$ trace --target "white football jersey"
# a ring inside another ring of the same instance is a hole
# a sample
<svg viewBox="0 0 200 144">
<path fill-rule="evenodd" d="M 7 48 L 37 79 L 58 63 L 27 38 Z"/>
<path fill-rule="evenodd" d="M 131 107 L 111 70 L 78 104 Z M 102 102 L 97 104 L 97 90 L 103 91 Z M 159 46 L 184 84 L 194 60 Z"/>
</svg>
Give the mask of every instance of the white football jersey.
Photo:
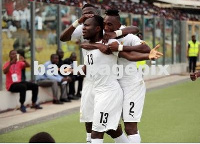
<svg viewBox="0 0 200 144">
<path fill-rule="evenodd" d="M 86 77 L 90 77 L 94 83 L 94 88 L 101 91 L 106 88 L 111 89 L 115 88 L 115 84 L 113 83 L 118 83 L 117 80 L 117 67 L 116 70 L 113 74 L 113 71 L 112 73 L 113 65 L 117 65 L 118 53 L 119 52 L 114 52 L 113 54 L 107 55 L 103 53 L 98 49 L 94 49 L 96 50 L 90 50 L 84 58 L 84 63 L 86 66 L 87 67 L 86 72 L 87 73 Z M 117 43 L 118 41 L 114 39 L 110 39 L 107 44 L 109 44 L 116 41 Z M 102 43 L 102 41 L 98 42 L 96 43 Z"/>
<path fill-rule="evenodd" d="M 83 37 L 82 28 L 83 30 L 83 24 L 82 24 L 78 26 L 74 31 L 71 36 L 71 40 L 74 40 L 79 39 L 82 43 L 83 41 L 87 42 L 89 40 L 85 40 Z M 88 50 L 82 48 L 82 51 L 83 57 L 86 55 Z"/>
<path fill-rule="evenodd" d="M 119 80 L 121 86 L 124 87 L 128 84 L 130 83 L 134 83 L 142 80 L 142 75 L 137 71 L 136 62 L 130 61 L 124 58 L 119 58 L 118 61 L 118 65 L 123 65 L 123 77 L 120 79 Z M 136 36 L 132 34 L 129 34 L 124 37 L 119 39 L 117 39 L 122 45 L 127 46 L 134 46 L 139 45 L 141 44 L 141 40 Z M 132 69 L 131 75 L 127 74 L 125 71 L 126 66 L 128 66 L 129 65 L 133 65 L 131 66 L 135 68 Z"/>
</svg>

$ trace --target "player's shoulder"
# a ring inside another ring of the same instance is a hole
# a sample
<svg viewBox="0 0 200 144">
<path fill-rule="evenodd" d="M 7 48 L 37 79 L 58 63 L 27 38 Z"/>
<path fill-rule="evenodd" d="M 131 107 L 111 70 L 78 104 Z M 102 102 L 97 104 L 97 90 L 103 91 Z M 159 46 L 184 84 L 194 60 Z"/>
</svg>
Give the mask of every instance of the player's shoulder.
<svg viewBox="0 0 200 144">
<path fill-rule="evenodd" d="M 80 25 L 74 30 L 78 31 L 82 31 L 83 28 L 83 24 Z"/>
<path fill-rule="evenodd" d="M 82 29 L 83 28 L 83 24 L 81 24 L 77 26 L 78 30 L 80 27 Z"/>
<path fill-rule="evenodd" d="M 139 39 L 139 37 L 133 34 L 129 34 L 125 36 L 126 38 L 135 39 Z"/>
<path fill-rule="evenodd" d="M 109 39 L 107 44 L 113 43 L 114 42 L 118 42 L 118 43 L 120 42 L 116 39 Z"/>
</svg>

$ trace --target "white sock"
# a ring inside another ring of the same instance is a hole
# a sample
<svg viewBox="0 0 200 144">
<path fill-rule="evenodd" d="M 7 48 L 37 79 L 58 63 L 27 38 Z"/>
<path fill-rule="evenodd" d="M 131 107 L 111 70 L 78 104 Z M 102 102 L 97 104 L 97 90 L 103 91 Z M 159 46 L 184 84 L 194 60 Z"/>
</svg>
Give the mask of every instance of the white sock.
<svg viewBox="0 0 200 144">
<path fill-rule="evenodd" d="M 86 141 L 87 143 L 91 143 L 91 133 L 87 133 Z"/>
<path fill-rule="evenodd" d="M 141 143 L 141 138 L 138 130 L 138 134 L 130 135 L 128 135 L 128 138 L 131 143 Z"/>
<path fill-rule="evenodd" d="M 91 143 L 103 143 L 103 139 L 91 139 Z"/>
<path fill-rule="evenodd" d="M 123 132 L 122 135 L 116 138 L 114 138 L 115 143 L 129 143 L 129 141 L 127 137 Z"/>
</svg>

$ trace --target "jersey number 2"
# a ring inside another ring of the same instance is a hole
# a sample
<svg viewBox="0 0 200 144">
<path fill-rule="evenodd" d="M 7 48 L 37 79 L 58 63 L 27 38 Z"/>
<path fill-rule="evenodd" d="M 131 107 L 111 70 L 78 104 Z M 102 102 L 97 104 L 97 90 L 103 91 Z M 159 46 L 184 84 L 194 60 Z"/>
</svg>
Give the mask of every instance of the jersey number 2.
<svg viewBox="0 0 200 144">
<path fill-rule="evenodd" d="M 134 113 L 133 107 L 134 109 L 134 102 L 130 102 L 130 107 L 131 105 L 130 110 L 129 112 L 131 113 L 129 114 Z"/>
</svg>

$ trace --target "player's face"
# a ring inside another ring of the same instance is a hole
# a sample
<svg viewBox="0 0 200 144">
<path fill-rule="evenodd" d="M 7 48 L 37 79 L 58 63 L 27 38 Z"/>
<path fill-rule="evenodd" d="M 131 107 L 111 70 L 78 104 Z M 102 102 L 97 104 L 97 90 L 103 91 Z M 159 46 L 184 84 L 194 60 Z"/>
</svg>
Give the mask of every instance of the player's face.
<svg viewBox="0 0 200 144">
<path fill-rule="evenodd" d="M 120 23 L 116 18 L 115 16 L 106 16 L 104 19 L 104 31 L 107 32 L 114 32 L 114 31 L 119 29 L 120 27 Z"/>
<path fill-rule="evenodd" d="M 92 18 L 87 19 L 84 23 L 83 28 L 83 35 L 84 39 L 88 39 L 88 40 L 95 36 L 97 32 L 96 31 L 96 27 L 93 21 L 95 19 Z"/>
<path fill-rule="evenodd" d="M 87 7 L 82 10 L 82 15 L 87 14 L 92 14 L 97 15 L 97 12 L 95 8 L 91 7 Z"/>
</svg>

